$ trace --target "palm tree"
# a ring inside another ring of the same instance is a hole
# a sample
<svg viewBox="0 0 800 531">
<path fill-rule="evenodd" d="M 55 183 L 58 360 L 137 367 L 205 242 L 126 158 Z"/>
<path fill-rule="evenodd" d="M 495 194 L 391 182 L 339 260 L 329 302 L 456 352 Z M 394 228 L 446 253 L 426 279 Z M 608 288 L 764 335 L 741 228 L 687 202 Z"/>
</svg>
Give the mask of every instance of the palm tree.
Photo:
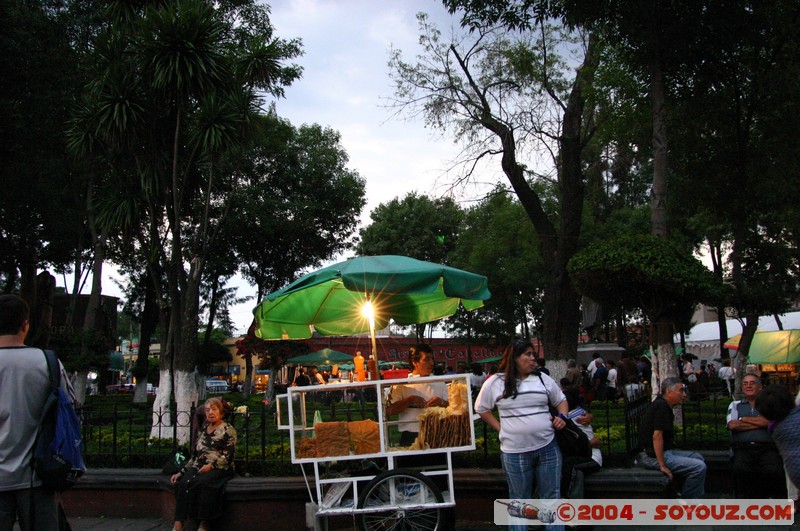
<svg viewBox="0 0 800 531">
<path fill-rule="evenodd" d="M 167 336 L 161 359 L 161 378 L 154 410 L 168 411 L 173 396 L 179 411 L 188 411 L 198 397 L 198 383 L 195 375 L 200 287 L 209 247 L 227 210 L 223 196 L 237 185 L 237 161 L 247 156 L 248 141 L 259 106 L 258 91 L 278 93 L 301 73 L 298 67 L 281 65 L 300 53 L 299 42 L 273 39 L 267 8 L 251 2 L 208 2 L 201 0 L 189 0 L 174 2 L 142 2 L 133 7 L 124 2 L 112 2 L 113 21 L 105 39 L 116 44 L 111 53 L 96 56 L 99 71 L 88 91 L 101 95 L 96 128 L 106 138 L 114 138 L 131 163 L 140 182 L 150 248 L 148 258 L 162 261 L 166 275 L 165 310 L 168 314 Z M 177 434 L 181 441 L 188 439 L 188 429 L 182 427 Z M 124 87 L 112 82 L 117 78 L 128 79 Z"/>
</svg>

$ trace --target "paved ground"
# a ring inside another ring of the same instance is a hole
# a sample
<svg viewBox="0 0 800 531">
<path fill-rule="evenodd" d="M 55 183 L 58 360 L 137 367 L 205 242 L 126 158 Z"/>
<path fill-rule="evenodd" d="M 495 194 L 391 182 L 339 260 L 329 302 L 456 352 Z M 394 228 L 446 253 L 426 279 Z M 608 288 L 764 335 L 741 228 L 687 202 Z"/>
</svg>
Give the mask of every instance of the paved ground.
<svg viewBox="0 0 800 531">
<path fill-rule="evenodd" d="M 169 531 L 173 527 L 160 519 L 142 519 L 79 517 L 68 518 L 73 531 Z"/>
<path fill-rule="evenodd" d="M 70 523 L 73 531 L 171 531 L 171 526 L 163 521 L 155 519 L 89 518 L 70 518 Z M 594 529 L 610 530 L 615 529 L 635 531 L 712 531 L 735 530 L 744 531 L 748 530 L 748 526 L 724 526 L 720 525 L 708 526 L 640 526 L 636 527 L 606 526 L 595 526 Z M 784 531 L 800 529 L 800 520 L 796 514 L 794 524 L 790 526 L 752 526 L 749 531 Z M 457 531 L 497 531 L 507 528 L 488 524 L 457 525 Z M 530 530 L 544 530 L 543 526 L 538 527 L 531 527 Z M 591 529 L 589 526 L 576 528 L 580 529 Z"/>
</svg>

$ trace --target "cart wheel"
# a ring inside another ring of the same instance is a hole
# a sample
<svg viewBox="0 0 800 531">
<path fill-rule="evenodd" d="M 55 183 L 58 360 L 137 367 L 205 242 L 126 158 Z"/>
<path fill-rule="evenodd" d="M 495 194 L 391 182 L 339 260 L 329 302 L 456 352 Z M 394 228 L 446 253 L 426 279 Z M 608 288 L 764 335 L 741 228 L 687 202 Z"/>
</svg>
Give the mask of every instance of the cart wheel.
<svg viewBox="0 0 800 531">
<path fill-rule="evenodd" d="M 439 489 L 430 478 L 412 470 L 397 469 L 386 471 L 376 476 L 365 488 L 358 501 L 358 509 L 375 509 L 374 512 L 359 513 L 359 522 L 361 531 L 389 530 L 398 531 L 434 531 L 440 529 L 442 524 L 442 507 L 418 508 L 420 504 L 443 503 L 443 497 Z"/>
</svg>

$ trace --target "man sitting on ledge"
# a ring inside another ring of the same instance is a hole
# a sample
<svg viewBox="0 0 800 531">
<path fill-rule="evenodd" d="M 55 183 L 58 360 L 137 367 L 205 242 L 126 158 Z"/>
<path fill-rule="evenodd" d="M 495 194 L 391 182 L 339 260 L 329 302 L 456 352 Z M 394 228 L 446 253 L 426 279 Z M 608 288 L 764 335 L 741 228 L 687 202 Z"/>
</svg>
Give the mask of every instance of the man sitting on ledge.
<svg viewBox="0 0 800 531">
<path fill-rule="evenodd" d="M 761 381 L 756 374 L 746 374 L 742 379 L 743 400 L 733 401 L 728 408 L 727 427 L 731 435 L 731 446 L 734 452 L 733 465 L 734 480 L 737 498 L 751 499 L 768 498 L 786 498 L 783 461 L 768 429 L 769 421 L 761 415 L 755 405 L 756 399 L 762 389 Z"/>
<path fill-rule="evenodd" d="M 674 414 L 671 408 L 685 401 L 687 391 L 682 381 L 674 376 L 663 380 L 661 384 L 661 394 L 652 401 L 643 415 L 639 429 L 640 444 L 644 451 L 641 456 L 641 462 L 647 469 L 660 470 L 672 480 L 683 479 L 682 497 L 689 499 L 702 498 L 707 467 L 701 454 L 674 448 Z"/>
</svg>

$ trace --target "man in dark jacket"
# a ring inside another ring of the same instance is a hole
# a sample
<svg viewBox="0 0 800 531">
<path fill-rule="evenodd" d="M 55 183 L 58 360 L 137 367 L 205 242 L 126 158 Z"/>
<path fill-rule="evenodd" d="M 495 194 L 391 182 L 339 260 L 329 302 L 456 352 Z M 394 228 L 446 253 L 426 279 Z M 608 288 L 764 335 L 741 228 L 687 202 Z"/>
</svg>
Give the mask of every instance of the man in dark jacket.
<svg viewBox="0 0 800 531">
<path fill-rule="evenodd" d="M 596 400 L 607 400 L 607 390 L 608 372 L 601 358 L 595 359 L 595 370 L 592 377 L 592 387 L 595 392 L 595 396 Z"/>
</svg>

